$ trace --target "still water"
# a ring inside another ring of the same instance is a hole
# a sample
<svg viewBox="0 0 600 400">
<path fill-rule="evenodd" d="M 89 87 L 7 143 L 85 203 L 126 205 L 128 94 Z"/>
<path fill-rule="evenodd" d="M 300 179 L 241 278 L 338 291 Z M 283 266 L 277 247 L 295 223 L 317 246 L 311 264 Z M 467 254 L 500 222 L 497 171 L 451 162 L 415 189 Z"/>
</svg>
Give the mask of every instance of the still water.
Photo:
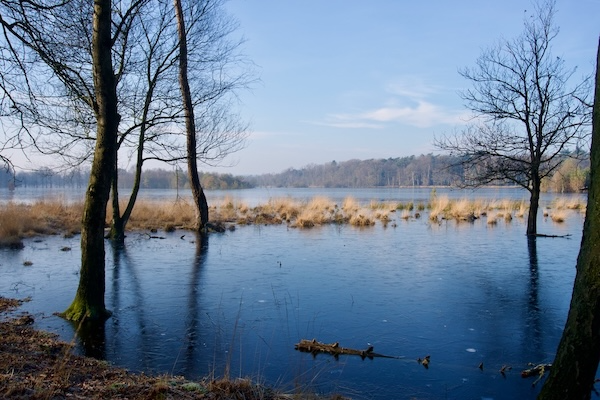
<svg viewBox="0 0 600 400">
<path fill-rule="evenodd" d="M 229 369 L 231 377 L 248 376 L 285 390 L 304 388 L 322 393 L 338 392 L 359 399 L 534 399 L 541 386 L 531 387 L 534 378 L 522 379 L 519 374 L 530 363 L 552 362 L 568 310 L 584 215 L 572 210 L 564 223 L 556 224 L 540 215 L 539 231 L 548 234 L 571 234 L 570 238 L 541 238 L 529 243 L 525 237 L 525 222 L 519 218 L 489 226 L 483 218 L 472 223 L 431 224 L 426 218 L 396 221 L 397 226 L 360 228 L 345 226 L 325 226 L 305 230 L 276 226 L 244 226 L 223 234 L 214 234 L 202 240 L 190 232 L 158 233 L 163 239 L 150 239 L 144 232 L 128 234 L 125 249 L 113 249 L 107 241 L 106 268 L 106 306 L 114 312 L 102 331 L 78 340 L 79 350 L 135 371 L 178 374 L 194 380 L 212 373 L 219 376 Z M 20 298 L 31 296 L 32 300 L 21 308 L 36 315 L 36 327 L 57 332 L 66 340 L 72 340 L 74 327 L 52 314 L 69 306 L 77 287 L 80 258 L 79 238 L 44 237 L 28 240 L 23 251 L 0 251 L 0 295 Z M 397 359 L 342 356 L 337 360 L 323 353 L 316 357 L 293 350 L 298 340 L 311 339 L 361 349 L 374 345 L 375 352 L 403 358 Z M 382 199 L 417 200 L 414 193 L 392 189 L 352 194 L 361 200 Z M 250 203 L 281 195 L 256 191 L 231 193 Z M 307 190 L 291 190 L 285 195 L 314 197 Z M 427 370 L 415 360 L 430 355 L 431 363 Z M 320 195 L 344 198 L 347 193 L 323 191 Z M 506 197 L 505 192 L 488 194 L 496 199 Z M 504 366 L 513 367 L 504 376 L 498 371 Z M 429 197 L 429 189 L 418 196 Z"/>
</svg>

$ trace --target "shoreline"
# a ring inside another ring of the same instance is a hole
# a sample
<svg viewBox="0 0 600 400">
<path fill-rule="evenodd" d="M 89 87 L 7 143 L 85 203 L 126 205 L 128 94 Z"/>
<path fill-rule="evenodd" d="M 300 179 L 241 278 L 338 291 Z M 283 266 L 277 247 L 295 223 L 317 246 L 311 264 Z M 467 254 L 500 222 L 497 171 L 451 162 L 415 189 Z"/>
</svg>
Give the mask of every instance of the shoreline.
<svg viewBox="0 0 600 400">
<path fill-rule="evenodd" d="M 58 335 L 33 329 L 30 325 L 35 321 L 29 313 L 17 313 L 18 308 L 25 300 L 8 299 L 0 296 L 0 386 L 0 397 L 14 399 L 58 399 L 62 398 L 85 399 L 124 399 L 135 400 L 158 399 L 233 399 L 241 398 L 251 400 L 317 399 L 344 400 L 342 396 L 321 397 L 311 393 L 286 394 L 246 379 L 234 379 L 207 377 L 199 381 L 187 380 L 179 376 L 161 375 L 155 376 L 131 372 L 103 361 L 74 354 L 72 350 L 75 345 L 58 340 Z"/>
</svg>

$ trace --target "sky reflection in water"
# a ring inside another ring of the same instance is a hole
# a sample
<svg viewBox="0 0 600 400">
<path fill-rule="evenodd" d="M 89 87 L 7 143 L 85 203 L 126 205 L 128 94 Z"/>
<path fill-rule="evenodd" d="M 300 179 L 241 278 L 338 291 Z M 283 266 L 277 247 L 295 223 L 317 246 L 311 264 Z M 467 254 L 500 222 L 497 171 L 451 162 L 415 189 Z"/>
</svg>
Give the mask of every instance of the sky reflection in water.
<svg viewBox="0 0 600 400">
<path fill-rule="evenodd" d="M 79 349 L 133 370 L 179 374 L 195 379 L 213 372 L 221 376 L 229 365 L 231 376 L 250 376 L 290 390 L 299 385 L 323 392 L 340 392 L 358 398 L 453 398 L 534 399 L 539 390 L 518 375 L 528 362 L 552 362 L 568 309 L 584 217 L 573 211 L 562 225 L 540 217 L 539 230 L 545 233 L 573 235 L 570 239 L 540 238 L 529 244 L 525 236 L 525 222 L 519 219 L 491 226 L 481 219 L 472 224 L 451 222 L 431 225 L 426 218 L 397 222 L 397 227 L 354 228 L 349 226 L 327 226 L 305 230 L 276 226 L 248 226 L 201 240 L 190 232 L 158 233 L 166 239 L 150 239 L 143 233 L 129 233 L 125 249 L 113 249 L 107 241 L 106 306 L 115 313 L 95 339 L 85 339 Z M 0 295 L 12 297 L 32 296 L 33 300 L 22 308 L 37 315 L 35 326 L 59 332 L 66 341 L 72 339 L 73 327 L 51 313 L 64 310 L 73 298 L 78 283 L 79 238 L 50 237 L 27 241 L 24 251 L 0 251 Z M 303 338 L 338 343 L 343 346 L 362 349 L 372 344 L 377 352 L 406 358 L 362 360 L 358 357 L 313 356 L 295 351 L 294 344 Z M 432 366 L 426 370 L 414 360 L 429 354 Z M 498 372 L 503 365 L 514 367 L 504 377 Z M 34 262 L 30 268 L 22 265 L 25 259 Z M 65 245 L 73 248 L 68 252 L 59 251 Z M 476 368 L 483 361 L 483 371 Z"/>
</svg>

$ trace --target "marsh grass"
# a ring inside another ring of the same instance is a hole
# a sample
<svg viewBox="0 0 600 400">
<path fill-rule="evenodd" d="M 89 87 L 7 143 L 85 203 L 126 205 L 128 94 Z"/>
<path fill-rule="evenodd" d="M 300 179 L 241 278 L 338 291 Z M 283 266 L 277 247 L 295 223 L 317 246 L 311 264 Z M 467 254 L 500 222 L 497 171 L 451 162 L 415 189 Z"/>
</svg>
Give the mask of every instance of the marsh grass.
<svg viewBox="0 0 600 400">
<path fill-rule="evenodd" d="M 582 202 L 576 198 L 572 198 L 562 197 L 554 200 L 551 204 L 551 208 L 561 210 L 581 210 L 585 212 L 586 204 Z"/>
<path fill-rule="evenodd" d="M 261 225 L 286 224 L 290 227 L 304 229 L 330 224 L 347 224 L 359 227 L 368 227 L 379 223 L 385 226 L 398 220 L 419 219 L 423 213 L 432 223 L 448 220 L 473 222 L 482 217 L 487 217 L 488 225 L 501 218 L 510 223 L 514 217 L 523 219 L 528 211 L 528 202 L 520 200 L 451 199 L 447 196 L 432 196 L 429 203 L 374 201 L 363 204 L 352 197 L 347 197 L 339 204 L 327 197 L 319 196 L 309 200 L 302 201 L 291 198 L 272 198 L 268 202 L 252 207 L 228 197 L 209 205 L 210 222 L 214 224 Z M 70 236 L 80 232 L 83 203 L 71 203 L 59 199 L 50 201 L 42 201 L 31 204 L 7 203 L 0 206 L 0 247 L 22 248 L 22 239 L 36 235 L 59 234 Z M 193 229 L 195 218 L 195 210 L 192 203 L 182 199 L 173 202 L 145 200 L 138 201 L 128 222 L 127 230 L 158 230 Z M 576 198 L 559 198 L 552 202 L 549 208 L 543 210 L 543 216 L 564 220 L 570 215 L 569 211 L 585 212 L 586 205 Z M 106 227 L 110 226 L 112 208 L 108 204 Z"/>
<path fill-rule="evenodd" d="M 4 205 L 0 206 L 0 247 L 18 248 L 22 247 L 22 239 L 37 235 L 60 234 L 71 235 L 80 232 L 80 223 L 83 207 L 81 203 L 45 202 L 40 201 L 32 204 L 23 204 L 10 202 Z"/>
<path fill-rule="evenodd" d="M 566 211 L 563 209 L 558 209 L 560 210 L 555 210 L 551 213 L 550 217 L 553 222 L 557 223 L 561 223 L 565 222 L 566 218 Z"/>
</svg>

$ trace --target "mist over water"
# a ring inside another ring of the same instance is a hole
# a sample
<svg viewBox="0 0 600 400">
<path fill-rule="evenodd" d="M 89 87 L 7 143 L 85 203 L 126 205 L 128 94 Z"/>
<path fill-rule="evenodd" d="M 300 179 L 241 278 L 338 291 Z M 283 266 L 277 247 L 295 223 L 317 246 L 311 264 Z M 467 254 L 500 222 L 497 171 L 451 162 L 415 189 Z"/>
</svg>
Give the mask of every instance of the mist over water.
<svg viewBox="0 0 600 400">
<path fill-rule="evenodd" d="M 446 221 L 431 224 L 426 217 L 405 221 L 396 217 L 395 225 L 360 228 L 332 225 L 307 229 L 293 229 L 283 225 L 237 227 L 235 231 L 201 238 L 188 231 L 158 232 L 163 239 L 151 239 L 144 232 L 129 232 L 124 249 L 115 249 L 106 241 L 106 306 L 114 312 L 101 331 L 78 340 L 78 350 L 135 371 L 171 373 L 197 379 L 213 373 L 219 376 L 228 368 L 232 377 L 247 376 L 290 391 L 299 386 L 325 393 L 337 392 L 360 399 L 419 398 L 494 399 L 535 399 L 541 383 L 532 389 L 532 380 L 519 377 L 527 363 L 551 362 L 566 321 L 584 217 L 579 211 L 568 211 L 566 222 L 558 224 L 540 215 L 538 230 L 546 234 L 573 235 L 567 238 L 541 238 L 529 243 L 525 235 L 525 221 L 519 218 L 489 226 L 482 218 L 473 223 Z M 0 250 L 0 296 L 21 298 L 32 296 L 20 309 L 34 314 L 37 328 L 58 332 L 65 341 L 73 338 L 74 327 L 51 313 L 66 309 L 76 292 L 80 261 L 79 238 L 43 237 L 26 240 L 23 251 Z M 313 338 L 326 343 L 339 342 L 340 346 L 361 349 L 374 345 L 375 352 L 402 359 L 364 359 L 354 356 L 311 355 L 294 350 L 294 343 Z M 349 191 L 321 190 L 233 191 L 232 195 L 251 204 L 272 197 L 325 195 L 335 200 L 346 197 Z M 419 193 L 392 189 L 371 191 L 352 191 L 360 201 L 429 198 L 430 188 Z M 430 355 L 431 363 L 427 370 L 415 360 Z M 508 198 L 505 192 L 491 192 L 491 198 Z M 504 365 L 512 367 L 504 376 L 499 372 Z M 214 200 L 223 194 L 208 193 Z M 511 196 L 526 196 L 517 190 Z M 67 245 L 72 251 L 59 250 Z"/>
</svg>

